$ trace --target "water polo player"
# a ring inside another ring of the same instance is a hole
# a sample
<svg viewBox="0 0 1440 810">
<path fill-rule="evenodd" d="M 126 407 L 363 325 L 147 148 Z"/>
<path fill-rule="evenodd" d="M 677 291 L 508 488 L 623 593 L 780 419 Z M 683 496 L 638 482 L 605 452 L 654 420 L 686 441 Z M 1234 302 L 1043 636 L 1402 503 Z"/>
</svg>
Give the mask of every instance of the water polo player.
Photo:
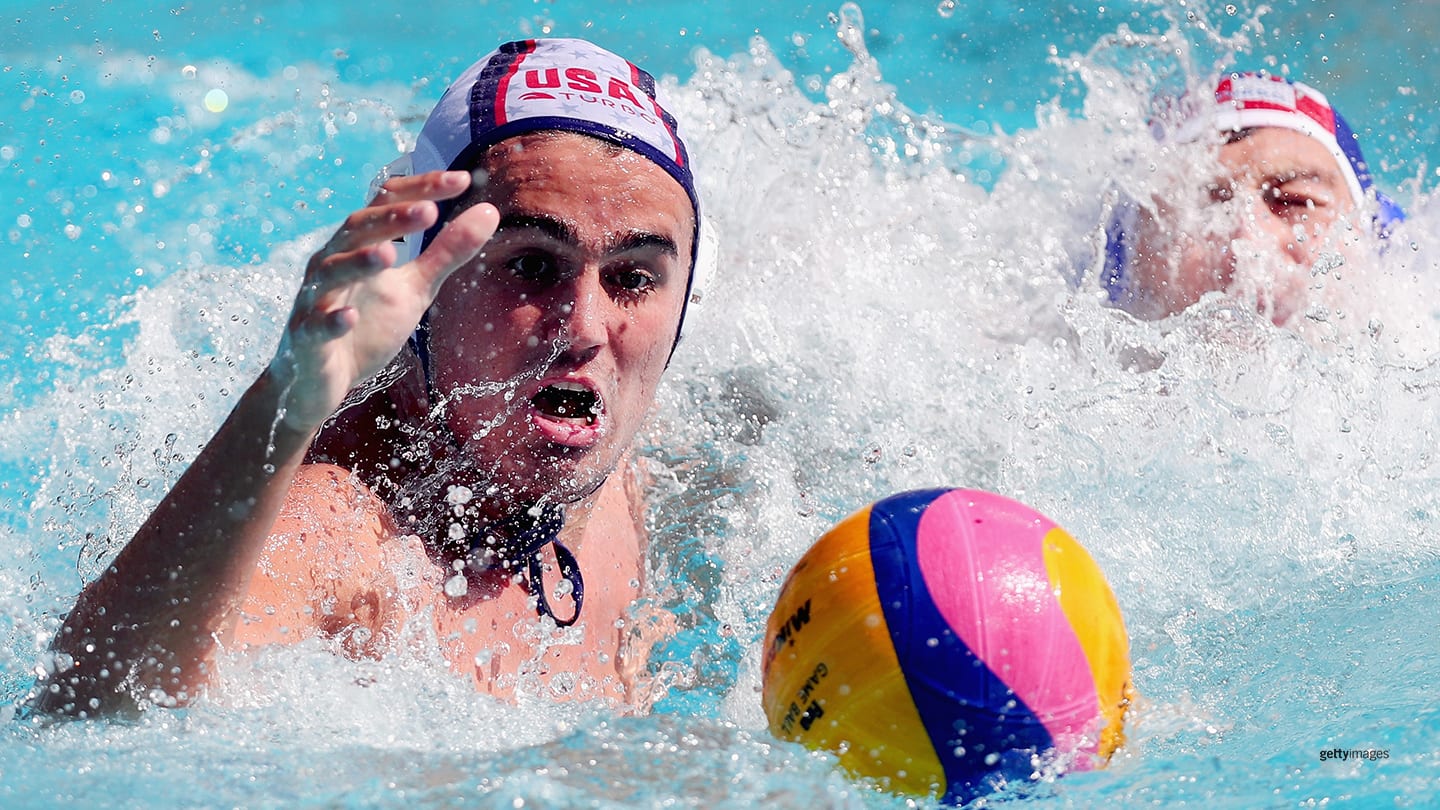
<svg viewBox="0 0 1440 810">
<path fill-rule="evenodd" d="M 64 664 L 40 683 L 39 706 L 65 714 L 98 714 L 143 702 L 184 703 L 206 684 L 216 644 L 233 647 L 327 637 L 350 656 L 383 656 L 397 633 L 437 640 L 448 660 L 481 690 L 506 695 L 524 673 L 535 673 L 536 687 L 574 696 L 625 696 L 625 613 L 638 594 L 643 537 L 634 487 L 620 474 L 679 335 L 694 280 L 700 218 L 688 155 L 648 73 L 585 40 L 552 39 L 508 43 L 472 66 L 449 88 L 424 125 L 406 172 L 394 177 L 312 257 L 275 357 L 208 444 L 102 576 L 85 588 L 52 645 Z M 309 444 L 349 391 L 391 365 L 408 341 L 420 371 L 412 424 L 346 421 L 350 467 L 304 461 Z"/>
<path fill-rule="evenodd" d="M 1161 134 L 1168 150 L 1183 156 L 1214 145 L 1213 160 L 1181 160 L 1171 188 L 1156 193 L 1152 204 L 1121 203 L 1107 230 L 1102 280 L 1114 304 L 1142 318 L 1156 319 L 1180 312 L 1212 290 L 1252 296 L 1261 312 L 1279 326 L 1306 312 L 1316 281 L 1312 274 L 1368 254 L 1403 215 L 1396 204 L 1377 190 L 1353 131 L 1320 91 L 1300 82 L 1254 73 L 1232 73 L 1221 78 L 1210 95 L 1183 98 L 1168 123 L 1173 131 Z"/>
</svg>

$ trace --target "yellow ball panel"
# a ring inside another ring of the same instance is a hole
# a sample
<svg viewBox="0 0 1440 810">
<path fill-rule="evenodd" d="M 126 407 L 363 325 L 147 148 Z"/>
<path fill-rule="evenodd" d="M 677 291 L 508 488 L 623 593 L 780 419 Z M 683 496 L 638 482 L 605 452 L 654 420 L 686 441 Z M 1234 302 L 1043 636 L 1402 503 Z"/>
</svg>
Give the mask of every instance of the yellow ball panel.
<svg viewBox="0 0 1440 810">
<path fill-rule="evenodd" d="M 1125 711 L 1129 704 L 1131 675 L 1128 640 L 1119 606 L 1103 573 L 1088 552 L 1063 529 L 1055 526 L 1043 540 L 1044 559 L 1047 573 L 1056 590 L 1057 599 L 1083 650 L 1088 661 L 1105 723 L 1098 750 L 1101 757 L 1108 758 L 1124 741 L 1123 723 Z"/>
<path fill-rule="evenodd" d="M 918 714 L 898 662 L 878 597 L 870 556 L 869 507 L 843 521 L 821 538 L 791 571 L 767 625 L 762 701 L 773 733 L 777 738 L 799 741 L 810 747 L 838 752 L 842 765 L 857 775 L 872 777 L 891 789 L 917 793 L 944 793 L 946 780 L 930 739 Z"/>
</svg>

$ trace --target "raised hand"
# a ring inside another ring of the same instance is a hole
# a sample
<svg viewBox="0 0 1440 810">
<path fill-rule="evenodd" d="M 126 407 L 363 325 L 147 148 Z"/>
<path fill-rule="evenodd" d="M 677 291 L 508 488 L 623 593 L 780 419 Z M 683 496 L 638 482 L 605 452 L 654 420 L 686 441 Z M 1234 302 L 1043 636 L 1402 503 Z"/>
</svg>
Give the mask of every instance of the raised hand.
<svg viewBox="0 0 1440 810">
<path fill-rule="evenodd" d="M 447 171 L 390 179 L 367 207 L 351 215 L 322 249 L 312 256 L 269 373 L 283 387 L 282 418 L 288 427 L 302 433 L 314 429 L 337 408 L 348 390 L 383 368 L 399 351 L 450 274 L 476 257 L 497 228 L 499 213 L 490 203 L 475 204 L 448 222 L 422 254 L 413 261 L 394 267 L 398 253 L 392 239 L 431 227 L 438 218 L 438 201 L 455 198 L 471 187 L 471 175 L 463 171 Z"/>
</svg>

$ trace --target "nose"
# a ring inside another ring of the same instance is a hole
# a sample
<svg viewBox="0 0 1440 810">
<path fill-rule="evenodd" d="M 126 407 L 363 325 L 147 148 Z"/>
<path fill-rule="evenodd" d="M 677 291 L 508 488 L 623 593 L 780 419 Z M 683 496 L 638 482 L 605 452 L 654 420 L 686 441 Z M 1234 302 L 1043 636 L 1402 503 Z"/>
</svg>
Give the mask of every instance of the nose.
<svg viewBox="0 0 1440 810">
<path fill-rule="evenodd" d="M 569 354 L 585 357 L 592 355 L 606 340 L 607 330 L 607 315 L 610 303 L 596 269 L 588 267 L 571 279 L 564 287 L 556 302 L 556 329 L 555 338 Z"/>
</svg>

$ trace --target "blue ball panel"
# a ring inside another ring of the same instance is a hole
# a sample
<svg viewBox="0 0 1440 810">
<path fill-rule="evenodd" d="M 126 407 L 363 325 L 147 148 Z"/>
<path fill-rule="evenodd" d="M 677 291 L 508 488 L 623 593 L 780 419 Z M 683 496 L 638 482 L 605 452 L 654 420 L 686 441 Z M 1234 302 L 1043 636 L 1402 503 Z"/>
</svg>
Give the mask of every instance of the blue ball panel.
<svg viewBox="0 0 1440 810">
<path fill-rule="evenodd" d="M 920 517 L 930 504 L 950 490 L 938 489 L 903 493 L 875 503 L 870 516 L 870 550 L 882 609 L 905 680 L 947 778 L 946 802 L 963 802 L 986 791 L 984 786 L 1003 776 L 1026 781 L 1032 772 L 1031 755 L 1049 750 L 1055 744 L 1041 721 L 950 628 L 935 605 L 918 564 L 916 541 Z"/>
</svg>

